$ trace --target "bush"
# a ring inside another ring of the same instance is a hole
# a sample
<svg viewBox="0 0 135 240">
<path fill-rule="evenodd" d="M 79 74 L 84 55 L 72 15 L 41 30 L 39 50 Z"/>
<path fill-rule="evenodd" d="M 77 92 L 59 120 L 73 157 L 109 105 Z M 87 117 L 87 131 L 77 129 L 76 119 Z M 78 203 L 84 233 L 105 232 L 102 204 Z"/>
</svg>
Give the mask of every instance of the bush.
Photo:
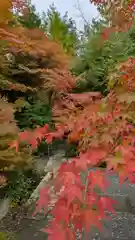
<svg viewBox="0 0 135 240">
<path fill-rule="evenodd" d="M 24 108 L 21 109 L 21 112 L 16 111 L 15 116 L 18 122 L 18 126 L 19 126 L 21 130 L 28 129 L 33 129 L 37 126 L 42 126 L 46 124 L 51 124 L 52 119 L 51 106 L 50 106 L 39 100 L 34 100 L 36 101 L 28 102 L 27 103 Z"/>
<path fill-rule="evenodd" d="M 15 234 L 7 232 L 0 232 L 0 240 L 15 240 L 16 238 Z"/>
<path fill-rule="evenodd" d="M 15 207 L 19 204 L 21 204 L 25 203 L 30 196 L 32 192 L 38 184 L 40 180 L 31 170 L 27 171 L 12 171 L 8 176 L 8 187 L 6 192 L 6 196 L 11 198 L 12 202 L 11 206 L 14 207 Z"/>
</svg>

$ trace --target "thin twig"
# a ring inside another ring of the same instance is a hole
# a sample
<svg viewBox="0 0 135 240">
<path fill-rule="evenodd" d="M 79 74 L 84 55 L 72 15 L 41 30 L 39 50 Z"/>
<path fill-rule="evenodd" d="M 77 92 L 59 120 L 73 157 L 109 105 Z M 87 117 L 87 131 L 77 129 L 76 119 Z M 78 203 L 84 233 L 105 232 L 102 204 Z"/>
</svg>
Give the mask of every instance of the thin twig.
<svg viewBox="0 0 135 240">
<path fill-rule="evenodd" d="M 78 0 L 77 1 L 77 7 L 76 8 L 79 12 L 81 17 L 87 26 L 89 26 L 89 23 L 84 16 L 84 15 L 81 9 L 80 5 L 80 1 Z"/>
</svg>

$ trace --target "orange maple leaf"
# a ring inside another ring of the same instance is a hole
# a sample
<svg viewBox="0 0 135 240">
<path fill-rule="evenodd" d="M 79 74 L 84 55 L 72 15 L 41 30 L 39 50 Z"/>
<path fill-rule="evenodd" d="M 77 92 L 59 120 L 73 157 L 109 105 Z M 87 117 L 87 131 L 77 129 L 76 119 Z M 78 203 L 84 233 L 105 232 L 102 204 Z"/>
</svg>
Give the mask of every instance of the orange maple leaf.
<svg viewBox="0 0 135 240">
<path fill-rule="evenodd" d="M 19 150 L 19 144 L 17 140 L 12 141 L 10 144 L 9 142 L 9 146 L 12 150 L 12 148 L 16 148 L 15 149 L 17 153 Z"/>
</svg>

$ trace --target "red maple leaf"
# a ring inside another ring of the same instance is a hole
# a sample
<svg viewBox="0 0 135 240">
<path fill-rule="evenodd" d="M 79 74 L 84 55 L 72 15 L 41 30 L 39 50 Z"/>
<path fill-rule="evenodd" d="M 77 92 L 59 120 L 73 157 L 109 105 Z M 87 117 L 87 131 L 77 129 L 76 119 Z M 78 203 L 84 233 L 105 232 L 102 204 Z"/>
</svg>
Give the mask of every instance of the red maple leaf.
<svg viewBox="0 0 135 240">
<path fill-rule="evenodd" d="M 83 225 L 84 227 L 83 223 L 83 219 L 79 213 L 77 216 L 74 216 L 72 213 L 72 222 L 74 226 L 74 231 L 77 232 L 79 230 L 82 235 L 83 229 Z"/>
<path fill-rule="evenodd" d="M 67 187 L 72 185 L 75 184 L 76 180 L 76 175 L 72 172 L 64 172 L 63 175 L 63 182 L 66 187 L 67 185 Z"/>
<path fill-rule="evenodd" d="M 106 210 L 114 214 L 115 212 L 115 211 L 113 207 L 114 204 L 118 204 L 119 203 L 114 200 L 108 197 L 100 197 L 100 201 L 99 199 L 98 205 L 100 209 L 100 211 L 102 211 L 104 215 L 104 211 L 106 211 Z"/>
<path fill-rule="evenodd" d="M 75 157 L 77 158 L 73 159 L 74 163 L 75 161 L 76 167 L 77 168 L 80 170 L 87 170 L 88 168 L 88 160 L 86 156 L 87 155 L 83 155 L 83 159 L 81 154 L 80 157 Z"/>
<path fill-rule="evenodd" d="M 96 186 L 97 186 L 104 192 L 106 188 L 107 186 L 108 188 L 109 181 L 107 181 L 105 175 L 103 171 L 100 170 L 92 171 L 92 169 L 88 175 L 89 184 L 88 184 L 92 192 Z"/>
<path fill-rule="evenodd" d="M 88 163 L 86 164 L 89 165 L 93 166 L 98 164 L 101 160 L 105 159 L 105 158 L 107 154 L 107 152 L 100 148 L 94 148 L 96 149 L 91 149 L 89 150 L 85 153 L 80 153 L 79 158 L 80 156 L 81 161 L 83 162 L 82 164 L 85 168 L 84 162 Z"/>
<path fill-rule="evenodd" d="M 48 133 L 45 135 L 46 142 L 49 144 L 50 143 L 55 139 L 59 139 L 63 138 L 64 134 L 65 130 L 64 132 L 63 126 L 58 126 L 60 125 L 56 126 L 56 131 Z"/>
<path fill-rule="evenodd" d="M 71 172 L 77 175 L 79 172 L 77 168 L 76 169 L 76 165 L 74 160 L 74 158 L 71 162 L 67 161 L 61 164 L 60 168 L 58 170 L 58 176 L 61 177 L 62 176 L 64 172 Z"/>
<path fill-rule="evenodd" d="M 64 227 L 61 226 L 63 225 L 58 224 L 55 219 L 54 219 L 51 224 L 50 224 L 48 228 L 43 229 L 41 230 L 49 234 L 48 239 L 49 240 L 66 240 L 68 239 L 73 240 L 77 239 L 75 237 L 75 235 L 71 230 L 69 227 L 64 228 Z"/>
<path fill-rule="evenodd" d="M 37 205 L 36 208 L 35 212 L 33 214 L 34 217 L 38 211 L 39 213 L 43 208 L 45 212 L 46 210 L 46 209 L 49 203 L 50 199 L 50 193 L 49 195 L 50 191 L 50 188 L 49 187 L 45 187 L 47 188 L 40 189 L 40 195 L 39 199 L 36 204 Z"/>
<path fill-rule="evenodd" d="M 25 132 L 21 132 L 18 134 L 20 142 L 21 141 L 26 141 L 27 142 L 30 137 L 31 132 L 29 131 L 23 131 Z"/>
<path fill-rule="evenodd" d="M 60 202 L 59 206 L 57 203 L 51 212 L 51 214 L 56 218 L 54 219 L 58 222 L 56 223 L 60 223 L 64 221 L 67 225 L 68 227 L 70 217 L 70 213 L 68 208 L 65 204 L 65 206 L 60 204 L 62 203 Z"/>
<path fill-rule="evenodd" d="M 48 144 L 52 143 L 52 142 L 54 138 L 54 133 L 48 133 L 45 135 L 46 143 Z"/>
<path fill-rule="evenodd" d="M 97 196 L 95 192 L 90 193 L 92 192 L 89 193 L 87 190 L 85 198 L 86 202 L 86 205 L 87 203 L 90 208 L 94 205 L 97 204 L 98 197 Z"/>
<path fill-rule="evenodd" d="M 19 141 L 23 141 L 31 145 L 32 147 L 32 149 L 36 149 L 37 146 L 39 142 L 40 141 L 44 138 L 48 131 L 48 125 L 43 126 L 45 127 L 38 127 L 33 131 L 28 131 L 20 132 L 19 135 Z"/>
<path fill-rule="evenodd" d="M 35 137 L 39 139 L 40 141 L 44 138 L 45 138 L 46 135 L 49 129 L 48 125 L 46 124 L 42 127 L 37 127 L 34 131 L 34 133 Z"/>
<path fill-rule="evenodd" d="M 64 189 L 61 196 L 64 197 L 68 198 L 67 199 L 68 205 L 69 207 L 70 205 L 73 201 L 77 199 L 78 200 L 81 202 L 83 202 L 83 200 L 82 189 L 77 186 L 74 184 L 72 184 L 72 186 L 71 184 L 69 188 L 69 186 L 64 188 Z"/>
<path fill-rule="evenodd" d="M 85 227 L 86 232 L 89 232 L 91 227 L 95 225 L 96 226 L 97 226 L 100 230 L 102 226 L 100 220 L 99 222 L 98 214 L 97 212 L 91 209 L 87 209 L 85 210 L 84 210 L 82 215 L 83 219 L 84 229 Z"/>
</svg>

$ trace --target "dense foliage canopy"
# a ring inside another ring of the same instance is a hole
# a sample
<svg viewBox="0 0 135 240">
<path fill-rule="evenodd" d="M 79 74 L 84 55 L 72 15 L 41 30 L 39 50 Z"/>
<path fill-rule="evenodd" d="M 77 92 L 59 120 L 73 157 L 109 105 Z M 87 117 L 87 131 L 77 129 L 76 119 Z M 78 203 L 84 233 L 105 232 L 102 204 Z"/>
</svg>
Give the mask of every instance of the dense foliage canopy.
<svg viewBox="0 0 135 240">
<path fill-rule="evenodd" d="M 14 166 L 23 165 L 31 158 L 31 149 L 26 145 L 22 152 L 21 147 L 18 154 L 15 151 L 8 148 L 8 144 L 15 138 L 20 131 L 17 125 L 22 129 L 32 128 L 35 120 L 35 124 L 43 126 L 43 123 L 48 123 L 51 119 L 51 105 L 56 92 L 61 92 L 71 90 L 75 83 L 75 81 L 68 70 L 69 58 L 64 52 L 61 45 L 49 39 L 43 31 L 38 28 L 34 29 L 23 27 L 18 21 L 16 15 L 20 14 L 27 16 L 28 13 L 27 8 L 27 2 L 10 1 L 6 0 L 0 7 L 0 39 L 1 43 L 0 50 L 1 54 L 0 55 L 0 92 L 2 97 L 1 100 L 1 124 L 5 124 L 6 128 L 1 127 L 0 134 L 1 138 L 0 161 L 0 165 L 2 169 L 7 170 L 13 169 Z M 44 109 L 44 119 L 38 119 L 38 114 L 39 108 L 35 113 L 35 118 L 34 116 L 34 106 L 39 106 L 42 110 Z M 60 78 L 64 85 L 58 83 Z M 16 116 L 17 123 L 14 118 L 14 111 Z M 29 111 L 26 110 L 32 108 L 33 112 Z M 12 102 L 11 107 L 7 102 Z M 6 98 L 6 102 L 2 99 Z M 2 15 L 4 10 L 4 16 Z M 47 113 L 49 116 L 45 116 Z M 28 115 L 28 121 L 26 120 Z M 27 152 L 28 156 L 25 156 Z"/>
</svg>

